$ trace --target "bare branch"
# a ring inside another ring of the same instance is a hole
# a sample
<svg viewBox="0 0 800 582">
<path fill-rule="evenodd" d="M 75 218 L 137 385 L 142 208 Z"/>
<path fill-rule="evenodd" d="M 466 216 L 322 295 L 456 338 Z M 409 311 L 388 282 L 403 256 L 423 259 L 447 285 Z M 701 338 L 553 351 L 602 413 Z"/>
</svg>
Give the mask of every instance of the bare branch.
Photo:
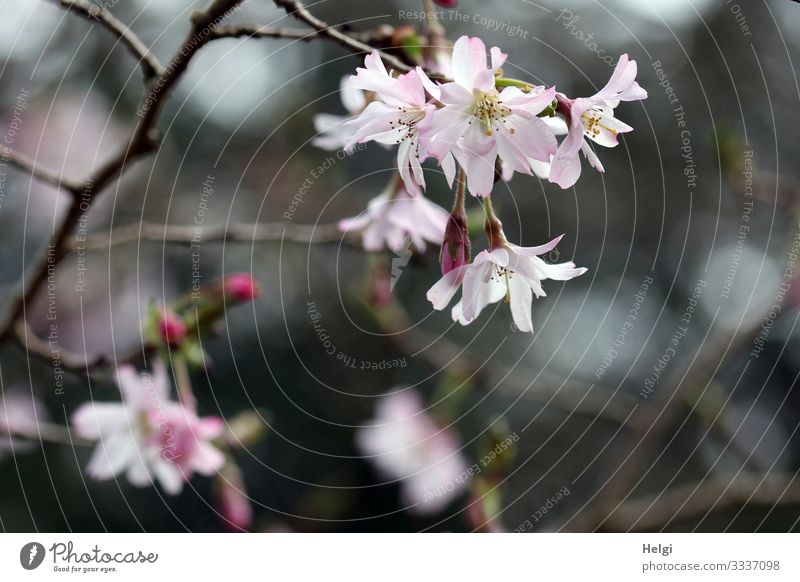
<svg viewBox="0 0 800 582">
<path fill-rule="evenodd" d="M 608 517 L 608 524 L 616 531 L 644 530 L 649 531 L 659 530 L 673 522 L 704 516 L 712 508 L 718 511 L 733 507 L 745 505 L 766 505 L 772 507 L 779 505 L 800 505 L 800 485 L 796 483 L 796 475 L 769 474 L 764 475 L 743 474 L 736 478 L 727 480 L 722 477 L 717 477 L 697 483 L 692 483 L 673 488 L 657 496 L 644 496 L 629 501 L 623 504 Z"/>
<path fill-rule="evenodd" d="M 37 336 L 29 326 L 24 321 L 18 321 L 14 327 L 14 335 L 17 342 L 27 353 L 45 361 L 52 362 L 57 359 L 63 368 L 75 371 L 88 372 L 92 368 L 100 366 L 106 363 L 105 358 L 101 355 L 90 358 L 80 354 L 73 353 L 64 349 L 58 344 L 53 344 Z"/>
<path fill-rule="evenodd" d="M 29 174 L 35 178 L 56 187 L 64 189 L 73 194 L 82 188 L 81 184 L 67 179 L 60 175 L 56 172 L 43 166 L 36 161 L 23 154 L 8 147 L 4 147 L 0 158 L 8 162 L 13 166 Z"/>
<path fill-rule="evenodd" d="M 26 356 L 32 356 L 39 360 L 51 364 L 57 359 L 61 368 L 79 374 L 96 377 L 99 369 L 110 366 L 114 363 L 104 354 L 97 354 L 91 357 L 65 349 L 58 343 L 52 344 L 36 335 L 30 327 L 23 321 L 18 321 L 14 328 L 14 341 L 25 352 Z M 115 357 L 114 361 L 130 363 L 145 359 L 147 355 L 153 352 L 155 348 L 149 345 L 145 345 L 127 354 Z"/>
<path fill-rule="evenodd" d="M 326 39 L 331 40 L 330 36 L 326 35 L 315 29 L 262 26 L 249 24 L 218 26 L 212 33 L 213 39 L 226 38 L 279 38 L 307 41 L 318 39 Z M 378 42 L 384 42 L 392 36 L 394 28 L 388 25 L 384 25 L 372 31 L 366 32 L 348 32 L 347 36 L 365 44 L 370 44 Z"/>
<path fill-rule="evenodd" d="M 24 315 L 26 306 L 35 296 L 47 278 L 48 266 L 58 264 L 70 250 L 69 238 L 83 214 L 88 211 L 100 192 L 112 181 L 119 178 L 138 158 L 154 150 L 157 146 L 155 130 L 166 97 L 185 71 L 192 57 L 212 39 L 212 34 L 214 27 L 244 0 L 214 0 L 207 10 L 192 14 L 192 26 L 189 34 L 173 57 L 169 65 L 148 83 L 137 114 L 140 118 L 126 147 L 108 161 L 84 181 L 83 187 L 73 191 L 74 197 L 66 215 L 57 227 L 49 243 L 52 252 L 42 252 L 32 272 L 30 282 L 26 287 L 23 274 L 23 286 L 16 298 L 12 300 L 9 312 L 0 328 L 0 342 L 13 335 L 14 324 Z"/>
<path fill-rule="evenodd" d="M 68 10 L 90 21 L 99 23 L 115 35 L 128 49 L 139 62 L 141 66 L 146 80 L 162 74 L 162 66 L 148 48 L 129 28 L 110 13 L 105 7 L 82 0 L 54 0 Z"/>
<path fill-rule="evenodd" d="M 274 0 L 275 4 L 283 9 L 289 14 L 306 23 L 322 35 L 327 37 L 344 47 L 356 53 L 371 53 L 375 48 L 341 31 L 317 18 L 308 11 L 302 3 L 297 0 Z M 394 56 L 381 51 L 382 60 L 398 71 L 410 72 L 413 68 Z"/>
<path fill-rule="evenodd" d="M 250 243 L 262 241 L 273 241 L 284 240 L 301 243 L 350 242 L 349 238 L 344 235 L 335 224 L 314 225 L 297 225 L 289 223 L 233 224 L 221 224 L 204 226 L 186 225 L 169 225 L 150 223 L 135 223 L 87 236 L 85 240 L 79 242 L 82 249 L 101 249 L 129 242 L 146 241 L 184 245 L 196 244 L 198 240 L 204 243 L 222 241 Z M 78 241 L 73 240 L 70 244 L 72 249 L 78 248 Z"/>
</svg>

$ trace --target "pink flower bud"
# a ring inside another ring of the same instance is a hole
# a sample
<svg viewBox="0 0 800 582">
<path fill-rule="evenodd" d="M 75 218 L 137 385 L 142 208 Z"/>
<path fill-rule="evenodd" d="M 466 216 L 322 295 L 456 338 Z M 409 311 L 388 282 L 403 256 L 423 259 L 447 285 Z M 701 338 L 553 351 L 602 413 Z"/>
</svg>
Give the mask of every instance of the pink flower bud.
<svg viewBox="0 0 800 582">
<path fill-rule="evenodd" d="M 433 0 L 436 4 L 445 8 L 455 8 L 458 4 L 458 0 Z"/>
<path fill-rule="evenodd" d="M 216 493 L 217 507 L 224 520 L 226 529 L 234 531 L 251 530 L 253 522 L 253 513 L 250 501 L 245 490 L 240 470 L 234 464 L 228 464 L 217 478 L 217 486 Z"/>
<path fill-rule="evenodd" d="M 386 267 L 381 266 L 374 269 L 371 277 L 369 289 L 369 300 L 372 305 L 376 307 L 383 307 L 391 303 L 393 300 L 390 275 Z"/>
<path fill-rule="evenodd" d="M 225 293 L 232 300 L 236 302 L 244 302 L 253 300 L 259 297 L 261 293 L 261 286 L 249 273 L 236 273 L 225 278 L 224 285 Z"/>
<path fill-rule="evenodd" d="M 187 330 L 185 325 L 178 315 L 171 311 L 167 310 L 163 314 L 158 324 L 158 333 L 165 345 L 176 347 L 180 346 L 183 342 L 187 334 Z"/>
<path fill-rule="evenodd" d="M 440 259 L 442 275 L 446 275 L 449 272 L 470 262 L 470 246 L 471 246 L 466 218 L 462 213 L 454 213 L 449 218 L 441 250 Z"/>
</svg>

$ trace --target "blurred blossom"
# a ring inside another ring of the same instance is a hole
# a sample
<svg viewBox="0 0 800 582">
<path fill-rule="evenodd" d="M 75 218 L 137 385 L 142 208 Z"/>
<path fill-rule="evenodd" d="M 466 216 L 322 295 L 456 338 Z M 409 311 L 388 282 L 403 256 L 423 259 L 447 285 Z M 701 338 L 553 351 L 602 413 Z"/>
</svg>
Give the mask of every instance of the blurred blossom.
<svg viewBox="0 0 800 582">
<path fill-rule="evenodd" d="M 359 428 L 355 436 L 357 445 L 386 478 L 400 480 L 403 502 L 409 505 L 409 510 L 421 514 L 432 514 L 440 511 L 462 492 L 465 485 L 464 472 L 467 465 L 460 451 L 458 437 L 448 429 L 439 427 L 425 411 L 422 399 L 417 392 L 406 389 L 384 396 L 377 404 L 373 423 Z"/>
<path fill-rule="evenodd" d="M 38 423 L 47 419 L 45 410 L 39 401 L 24 391 L 11 389 L 0 393 L 0 458 L 4 457 L 4 452 L 12 450 L 16 452 L 30 450 L 33 445 L 29 442 L 22 441 L 17 437 L 25 437 L 38 439 Z"/>
<path fill-rule="evenodd" d="M 438 245 L 442 242 L 449 216 L 446 211 L 420 194 L 414 197 L 403 187 L 395 184 L 368 203 L 368 209 L 358 216 L 341 220 L 338 227 L 345 232 L 362 231 L 362 243 L 365 250 L 372 252 L 382 251 L 385 247 L 394 252 L 400 252 L 406 245 L 408 238 L 419 252 L 425 252 L 426 241 Z"/>
<path fill-rule="evenodd" d="M 340 116 L 323 113 L 315 115 L 313 120 L 315 128 L 319 135 L 312 140 L 312 144 L 322 149 L 331 151 L 344 148 L 354 135 L 355 127 L 344 123 L 363 110 L 367 103 L 364 91 L 356 87 L 354 83 L 355 79 L 351 74 L 342 78 L 340 85 L 340 96 L 343 104 L 350 116 Z"/>
<path fill-rule="evenodd" d="M 158 481 L 167 493 L 175 495 L 181 492 L 184 483 L 196 472 L 210 477 L 224 465 L 224 455 L 210 441 L 223 435 L 224 427 L 222 420 L 216 417 L 198 418 L 196 414 L 178 403 L 169 400 L 170 385 L 165 367 L 159 362 L 155 365 L 153 375 L 145 374 L 139 375 L 132 366 L 126 365 L 118 368 L 117 383 L 123 397 L 122 403 L 84 403 L 74 413 L 71 421 L 79 437 L 99 441 L 86 469 L 89 476 L 98 480 L 105 480 L 125 472 L 129 482 L 135 486 L 142 487 Z"/>
</svg>

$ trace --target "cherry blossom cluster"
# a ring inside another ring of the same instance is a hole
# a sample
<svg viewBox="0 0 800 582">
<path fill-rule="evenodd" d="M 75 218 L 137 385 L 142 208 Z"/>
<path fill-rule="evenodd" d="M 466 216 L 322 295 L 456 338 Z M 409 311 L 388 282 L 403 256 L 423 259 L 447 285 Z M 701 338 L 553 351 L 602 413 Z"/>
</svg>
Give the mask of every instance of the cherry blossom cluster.
<svg viewBox="0 0 800 582">
<path fill-rule="evenodd" d="M 606 147 L 616 147 L 619 135 L 633 130 L 614 116 L 619 102 L 645 99 L 648 93 L 636 83 L 637 63 L 622 54 L 606 86 L 590 97 L 572 99 L 552 88 L 505 77 L 502 68 L 508 56 L 495 46 L 488 51 L 480 38 L 461 36 L 448 53 L 438 51 L 425 70 L 421 66 L 401 75 L 387 69 L 377 51 L 367 55 L 363 67 L 341 81 L 341 97 L 349 115 L 342 117 L 324 114 L 314 118 L 318 135 L 314 142 L 319 148 L 353 150 L 356 145 L 374 141 L 386 147 L 396 147 L 397 178 L 359 216 L 341 221 L 340 228 L 347 232 L 361 232 L 364 249 L 373 252 L 386 248 L 396 253 L 409 239 L 416 250 L 424 251 L 426 242 L 441 244 L 442 279 L 427 292 L 434 309 L 444 310 L 460 288 L 461 299 L 452 309 L 452 319 L 465 325 L 475 320 L 486 305 L 505 299 L 510 305 L 515 324 L 520 331 L 532 332 L 532 298 L 545 296 L 541 283 L 547 279 L 565 281 L 587 272 L 571 263 L 549 264 L 539 257 L 553 249 L 561 237 L 539 246 L 521 247 L 508 242 L 489 199 L 496 180 L 508 181 L 517 173 L 540 177 L 565 189 L 574 186 L 582 171 L 581 155 L 600 173 L 605 169 L 590 143 Z M 439 165 L 451 188 L 457 182 L 456 202 L 450 215 L 422 195 L 427 185 L 422 163 L 430 159 Z M 471 261 L 469 236 L 463 198 L 464 189 L 484 203 L 489 246 Z"/>
<path fill-rule="evenodd" d="M 214 477 L 217 506 L 226 526 L 233 530 L 249 529 L 252 521 L 252 511 L 239 469 L 230 453 L 231 448 L 257 436 L 264 429 L 261 422 L 248 422 L 246 413 L 227 421 L 218 416 L 200 416 L 191 385 L 189 369 L 203 367 L 207 357 L 202 348 L 202 338 L 213 332 L 227 307 L 254 300 L 261 294 L 260 285 L 248 274 L 240 273 L 231 275 L 177 300 L 168 307 L 152 307 L 150 319 L 145 326 L 148 344 L 154 353 L 149 372 L 124 363 L 117 367 L 116 381 L 121 397 L 120 401 L 91 401 L 81 404 L 71 416 L 74 437 L 97 444 L 86 468 L 88 477 L 102 481 L 123 476 L 132 486 L 143 487 L 158 483 L 166 494 L 177 495 L 195 474 Z M 0 432 L 36 439 L 46 427 L 33 411 L 35 407 L 12 400 L 6 407 L 13 405 L 18 413 L 15 424 L 0 424 Z"/>
</svg>

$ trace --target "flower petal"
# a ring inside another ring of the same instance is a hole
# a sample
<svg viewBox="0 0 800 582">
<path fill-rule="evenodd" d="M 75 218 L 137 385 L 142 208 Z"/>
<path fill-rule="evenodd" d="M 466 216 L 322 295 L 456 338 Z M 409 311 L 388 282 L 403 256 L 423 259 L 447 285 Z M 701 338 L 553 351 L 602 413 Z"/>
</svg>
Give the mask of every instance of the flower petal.
<svg viewBox="0 0 800 582">
<path fill-rule="evenodd" d="M 470 265 L 464 265 L 450 271 L 428 290 L 426 296 L 435 310 L 443 310 L 450 302 L 457 291 L 461 286 Z"/>
</svg>

